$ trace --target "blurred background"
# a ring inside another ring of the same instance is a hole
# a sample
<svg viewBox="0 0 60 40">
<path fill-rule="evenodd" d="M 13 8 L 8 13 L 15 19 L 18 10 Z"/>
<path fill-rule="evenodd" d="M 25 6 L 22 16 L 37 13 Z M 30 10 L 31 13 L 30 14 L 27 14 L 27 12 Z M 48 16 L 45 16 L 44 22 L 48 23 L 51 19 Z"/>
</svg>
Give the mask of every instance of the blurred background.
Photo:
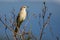
<svg viewBox="0 0 60 40">
<path fill-rule="evenodd" d="M 20 10 L 21 6 L 26 5 L 30 7 L 27 9 L 28 13 L 28 17 L 26 19 L 22 24 L 21 26 L 23 26 L 19 29 L 23 29 L 23 27 L 26 22 L 28 18 L 29 17 L 34 13 L 36 16 L 37 14 L 36 18 L 33 16 L 31 17 L 29 23 L 27 25 L 26 30 L 27 32 L 30 28 L 31 25 L 32 28 L 31 29 L 33 33 L 33 35 L 34 35 L 39 38 L 40 34 L 40 30 L 42 25 L 42 19 L 40 18 L 39 20 L 39 16 L 37 15 L 42 14 L 43 5 L 43 1 L 41 0 L 42 1 L 38 0 L 0 0 L 0 14 L 2 17 L 3 20 L 5 13 L 7 16 L 8 21 L 10 18 L 8 17 L 11 17 L 11 12 L 14 7 L 15 11 L 16 16 L 17 16 Z M 50 11 L 52 14 L 51 19 L 50 17 L 50 21 L 46 28 L 45 27 L 44 32 L 42 40 L 60 40 L 60 0 L 46 0 L 46 6 L 47 8 L 46 17 Z M 6 40 L 5 30 L 4 26 L 0 21 L 0 40 Z M 10 39 L 12 39 L 12 33 L 8 28 L 6 31 Z M 40 20 L 40 25 L 39 23 Z"/>
</svg>

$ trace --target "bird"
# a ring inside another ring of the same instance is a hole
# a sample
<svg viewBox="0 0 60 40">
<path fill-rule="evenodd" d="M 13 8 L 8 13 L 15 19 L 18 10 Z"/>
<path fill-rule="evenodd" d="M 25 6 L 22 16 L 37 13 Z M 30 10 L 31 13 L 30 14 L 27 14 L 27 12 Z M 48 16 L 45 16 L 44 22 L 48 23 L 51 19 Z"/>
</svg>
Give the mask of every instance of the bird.
<svg viewBox="0 0 60 40">
<path fill-rule="evenodd" d="M 16 34 L 17 33 L 19 28 L 20 28 L 20 27 L 22 23 L 26 18 L 27 14 L 27 11 L 26 11 L 28 7 L 29 6 L 22 6 L 20 9 L 20 10 L 16 19 L 17 27 L 15 29 Z"/>
</svg>

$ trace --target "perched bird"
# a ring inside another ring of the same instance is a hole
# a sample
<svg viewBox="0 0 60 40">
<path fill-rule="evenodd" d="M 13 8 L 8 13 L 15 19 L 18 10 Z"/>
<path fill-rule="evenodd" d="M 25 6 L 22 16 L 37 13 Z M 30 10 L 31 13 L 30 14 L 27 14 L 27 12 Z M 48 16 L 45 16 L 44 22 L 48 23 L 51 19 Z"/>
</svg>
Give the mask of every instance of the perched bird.
<svg viewBox="0 0 60 40">
<path fill-rule="evenodd" d="M 27 8 L 27 6 L 22 6 L 20 9 L 20 11 L 18 15 L 16 20 L 17 24 L 17 28 L 16 26 L 15 31 L 16 33 L 20 27 L 20 26 L 25 19 L 27 14 L 26 10 Z"/>
</svg>

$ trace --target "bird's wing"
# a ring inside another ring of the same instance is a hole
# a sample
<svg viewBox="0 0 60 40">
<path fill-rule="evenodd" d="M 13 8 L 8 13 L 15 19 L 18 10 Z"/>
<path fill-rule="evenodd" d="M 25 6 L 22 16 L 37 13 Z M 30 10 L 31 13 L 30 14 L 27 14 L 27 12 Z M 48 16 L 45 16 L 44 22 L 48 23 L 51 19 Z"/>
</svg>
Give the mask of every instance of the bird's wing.
<svg viewBox="0 0 60 40">
<path fill-rule="evenodd" d="M 17 23 L 18 21 L 19 16 L 20 17 L 18 13 L 18 15 L 16 21 Z"/>
</svg>

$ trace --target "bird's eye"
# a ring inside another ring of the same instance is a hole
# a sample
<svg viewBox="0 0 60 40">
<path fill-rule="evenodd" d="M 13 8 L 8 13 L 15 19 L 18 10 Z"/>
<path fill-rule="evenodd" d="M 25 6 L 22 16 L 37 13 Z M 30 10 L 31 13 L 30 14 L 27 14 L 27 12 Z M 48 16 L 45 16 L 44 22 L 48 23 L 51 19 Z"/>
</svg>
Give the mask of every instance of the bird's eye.
<svg viewBox="0 0 60 40">
<path fill-rule="evenodd" d="M 24 8 L 25 8 L 25 7 L 24 6 Z"/>
</svg>

